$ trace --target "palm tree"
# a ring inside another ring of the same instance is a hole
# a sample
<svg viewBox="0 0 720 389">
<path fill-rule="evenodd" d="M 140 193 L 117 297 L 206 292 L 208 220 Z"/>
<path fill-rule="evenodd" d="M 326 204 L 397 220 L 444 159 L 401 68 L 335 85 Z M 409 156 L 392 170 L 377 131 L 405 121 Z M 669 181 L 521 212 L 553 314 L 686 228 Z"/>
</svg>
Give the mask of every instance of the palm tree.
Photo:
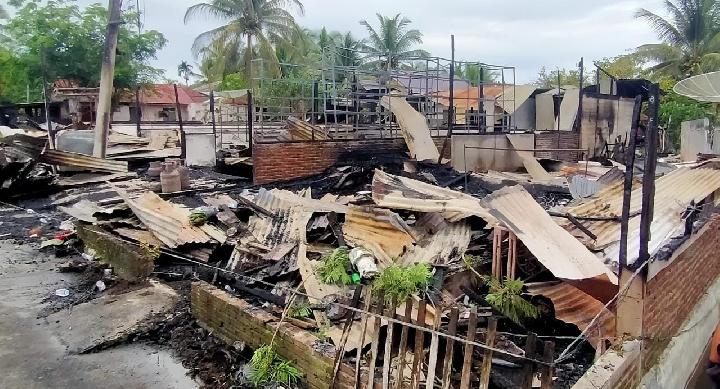
<svg viewBox="0 0 720 389">
<path fill-rule="evenodd" d="M 637 55 L 645 60 L 657 63 L 648 70 L 653 74 L 670 76 L 676 78 L 680 78 L 711 71 L 720 70 L 720 13 L 720 3 L 716 0 L 665 0 L 665 7 L 670 17 L 665 19 L 645 9 L 638 9 L 636 17 L 647 21 L 655 31 L 662 42 L 655 44 L 648 44 L 641 46 L 637 49 Z"/>
<path fill-rule="evenodd" d="M 361 41 L 354 39 L 350 31 L 346 33 L 335 36 L 335 43 L 337 54 L 337 62 L 342 66 L 348 67 L 359 66 L 361 63 L 361 59 L 358 51 L 361 49 Z"/>
<path fill-rule="evenodd" d="M 264 59 L 274 65 L 274 71 L 278 72 L 277 61 L 273 45 L 291 35 L 298 27 L 293 16 L 286 8 L 295 7 L 301 15 L 304 11 L 302 3 L 298 0 L 210 0 L 192 6 L 187 9 L 184 20 L 186 24 L 195 17 L 210 16 L 227 22 L 227 24 L 200 34 L 193 43 L 193 51 L 197 53 L 210 42 L 218 40 L 231 41 L 237 37 L 244 37 L 246 42 L 245 59 L 246 78 L 251 79 L 251 65 L 256 52 Z"/>
<path fill-rule="evenodd" d="M 361 46 L 374 55 L 382 58 L 378 61 L 374 61 L 387 70 L 398 67 L 400 59 L 410 57 L 421 57 L 429 55 L 423 50 L 413 49 L 414 46 L 422 43 L 422 33 L 416 29 L 408 29 L 408 25 L 412 22 L 407 18 L 401 18 L 401 14 L 397 14 L 391 18 L 386 17 L 378 13 L 377 16 L 380 28 L 376 29 L 366 20 L 361 20 L 360 23 L 365 26 L 369 34 L 368 41 Z"/>
<path fill-rule="evenodd" d="M 196 75 L 193 71 L 193 66 L 186 61 L 182 61 L 180 65 L 178 65 L 178 76 L 184 79 L 187 86 L 191 76 Z"/>
</svg>

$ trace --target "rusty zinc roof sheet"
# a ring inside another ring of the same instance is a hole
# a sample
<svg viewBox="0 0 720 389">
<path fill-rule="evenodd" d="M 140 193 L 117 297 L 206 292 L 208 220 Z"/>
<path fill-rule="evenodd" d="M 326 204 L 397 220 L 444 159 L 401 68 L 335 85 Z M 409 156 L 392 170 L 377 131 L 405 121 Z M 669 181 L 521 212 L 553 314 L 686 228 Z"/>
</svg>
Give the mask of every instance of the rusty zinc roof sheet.
<svg viewBox="0 0 720 389">
<path fill-rule="evenodd" d="M 371 251 L 378 260 L 379 264 L 386 266 L 393 263 L 395 258 L 399 257 L 405 252 L 406 248 L 412 245 L 416 239 L 416 234 L 399 215 L 389 210 L 381 208 L 359 207 L 352 207 L 348 209 L 343 226 L 343 236 L 349 245 L 355 247 L 363 247 Z"/>
<path fill-rule="evenodd" d="M 167 246 L 172 248 L 189 243 L 207 243 L 211 241 L 211 237 L 200 228 L 190 225 L 188 218 L 190 211 L 184 207 L 165 201 L 156 194 L 152 192 L 146 192 L 132 200 L 128 194 L 121 190 L 117 190 L 118 193 L 128 205 L 133 212 L 154 235 Z"/>
<path fill-rule="evenodd" d="M 481 217 L 491 224 L 495 221 L 481 201 L 481 200 L 460 192 L 404 177 L 389 174 L 377 169 L 373 178 L 372 189 L 372 197 L 376 204 L 385 208 L 409 210 L 428 213 L 436 212 L 441 213 L 448 221 L 455 222 L 471 216 Z"/>
<path fill-rule="evenodd" d="M 89 170 L 108 172 L 128 172 L 128 163 L 124 161 L 118 161 L 99 158 L 77 153 L 65 152 L 64 151 L 48 149 L 43 152 L 42 159 L 47 162 L 53 164 L 85 168 Z"/>
<path fill-rule="evenodd" d="M 604 294 L 611 290 L 616 290 L 617 278 L 600 259 L 569 233 L 554 222 L 550 216 L 531 196 L 522 186 L 512 186 L 501 189 L 493 193 L 484 199 L 490 209 L 490 213 L 515 234 L 538 260 L 544 266 L 559 279 L 579 281 L 588 280 L 587 284 L 577 283 L 578 287 L 584 290 L 592 289 L 594 296 L 600 284 L 600 291 Z"/>
<path fill-rule="evenodd" d="M 556 318 L 565 322 L 573 324 L 577 326 L 582 332 L 586 329 L 596 315 L 600 312 L 602 313 L 598 321 L 593 328 L 588 333 L 592 346 L 595 347 L 599 339 L 611 338 L 615 336 L 615 316 L 612 312 L 605 308 L 603 303 L 573 286 L 564 282 L 542 282 L 525 284 L 530 295 L 542 295 L 548 298 L 553 302 Z"/>
</svg>

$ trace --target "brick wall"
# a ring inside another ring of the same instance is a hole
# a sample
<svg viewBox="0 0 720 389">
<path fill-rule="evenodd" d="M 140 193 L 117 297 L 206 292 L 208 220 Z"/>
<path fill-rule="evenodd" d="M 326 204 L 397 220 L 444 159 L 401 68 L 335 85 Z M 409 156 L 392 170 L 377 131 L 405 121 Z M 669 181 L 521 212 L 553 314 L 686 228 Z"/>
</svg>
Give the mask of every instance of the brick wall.
<svg viewBox="0 0 720 389">
<path fill-rule="evenodd" d="M 720 250 L 720 215 L 715 215 L 707 222 L 706 226 L 681 247 L 672 260 L 671 264 L 648 281 L 645 289 L 643 327 L 645 335 L 650 338 L 646 343 L 644 350 L 644 366 L 649 367 L 666 346 L 672 336 L 674 336 L 702 296 L 720 275 L 720 258 L 718 254 Z"/>
<path fill-rule="evenodd" d="M 638 387 L 642 378 L 650 369 L 667 346 L 673 336 L 675 336 L 690 314 L 707 290 L 720 276 L 720 238 L 720 215 L 714 215 L 701 230 L 677 250 L 673 256 L 669 265 L 646 282 L 643 301 L 643 329 L 644 337 L 642 351 L 642 359 L 638 356 L 624 361 L 623 365 L 613 367 L 617 369 L 622 368 L 620 375 L 612 384 L 612 389 L 629 389 Z"/>
<path fill-rule="evenodd" d="M 394 162 L 400 162 L 407 158 L 407 148 L 403 139 L 376 139 L 359 141 L 305 141 L 270 143 L 254 143 L 253 148 L 253 175 L 255 184 L 262 184 L 285 181 L 312 176 L 323 172 L 334 165 Z M 441 149 L 444 138 L 434 138 L 436 145 Z M 445 151 L 446 158 L 450 158 L 450 141 Z"/>
<path fill-rule="evenodd" d="M 568 131 L 544 132 L 536 133 L 535 138 L 535 149 L 576 149 L 580 147 L 580 133 Z M 564 161 L 568 161 L 577 162 L 583 154 L 580 152 L 553 152 L 550 151 L 546 152 L 535 152 L 535 156 L 538 158 L 545 158 L 556 159 Z"/>
<path fill-rule="evenodd" d="M 253 349 L 270 343 L 276 328 L 280 327 L 274 340 L 273 347 L 278 354 L 298 367 L 304 375 L 304 379 L 309 389 L 325 389 L 331 386 L 334 363 L 334 348 L 315 347 L 318 338 L 308 331 L 300 329 L 288 323 L 278 323 L 278 318 L 262 309 L 256 307 L 244 300 L 232 296 L 225 291 L 205 282 L 194 282 L 191 287 L 191 312 L 200 325 L 230 345 L 238 340 Z M 351 388 L 353 384 L 353 369 L 343 364 L 340 369 L 336 383 L 337 388 Z"/>
</svg>

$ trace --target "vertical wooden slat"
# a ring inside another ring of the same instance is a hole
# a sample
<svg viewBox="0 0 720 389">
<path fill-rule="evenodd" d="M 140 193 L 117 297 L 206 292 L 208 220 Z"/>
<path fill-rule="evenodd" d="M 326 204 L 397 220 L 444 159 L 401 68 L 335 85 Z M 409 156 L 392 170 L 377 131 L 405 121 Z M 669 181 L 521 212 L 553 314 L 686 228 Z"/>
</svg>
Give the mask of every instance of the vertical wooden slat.
<svg viewBox="0 0 720 389">
<path fill-rule="evenodd" d="M 435 313 L 433 327 L 433 332 L 431 335 L 431 343 L 429 351 L 428 371 L 426 377 L 426 389 L 433 389 L 434 387 L 435 375 L 437 363 L 437 359 L 439 348 L 439 337 L 436 331 L 438 331 L 440 327 L 440 322 L 442 314 L 441 310 L 436 310 Z"/>
<path fill-rule="evenodd" d="M 409 328 L 403 325 L 401 329 L 400 342 L 399 347 L 398 360 L 398 364 L 396 372 L 395 387 L 400 388 L 402 387 L 405 363 L 405 355 L 407 351 L 407 344 L 408 332 Z M 412 313 L 412 306 L 413 300 L 409 297 L 405 302 L 405 308 L 404 315 L 401 319 L 405 322 L 410 322 Z"/>
<path fill-rule="evenodd" d="M 485 349 L 482 363 L 482 367 L 480 381 L 480 389 L 489 389 L 490 374 L 492 365 L 492 350 L 488 349 Z M 486 338 L 485 345 L 489 347 L 494 347 L 497 327 L 497 319 L 493 317 L 489 319 Z"/>
<path fill-rule="evenodd" d="M 348 312 L 346 321 L 343 330 L 340 343 L 337 348 L 333 372 L 331 387 L 334 387 L 337 377 L 339 369 L 345 354 L 345 348 L 356 313 L 355 311 Z M 364 286 L 360 285 L 355 289 L 351 303 L 351 307 L 358 308 Z"/>
<path fill-rule="evenodd" d="M 390 369 L 392 357 L 392 350 L 394 327 L 395 326 L 393 322 L 389 322 L 387 329 L 387 336 L 384 351 L 383 369 L 382 384 L 382 389 L 388 389 L 390 380 Z M 386 309 L 386 316 L 393 318 L 395 317 L 395 307 L 393 306 Z"/>
<path fill-rule="evenodd" d="M 362 331 L 361 338 L 360 347 L 357 347 L 354 385 L 355 388 L 359 388 L 360 380 L 360 364 L 362 357 L 362 351 L 365 340 L 367 327 L 368 323 L 368 315 L 366 312 L 370 311 L 372 296 L 369 287 L 366 287 L 364 310 L 362 314 Z"/>
<path fill-rule="evenodd" d="M 509 231 L 508 240 L 508 255 L 507 270 L 506 274 L 509 279 L 515 279 L 517 264 L 516 265 L 517 253 L 517 236 L 511 231 Z"/>
<path fill-rule="evenodd" d="M 461 377 L 460 389 L 470 389 L 470 384 L 474 346 L 469 343 L 465 343 L 463 366 Z M 472 343 L 475 339 L 475 337 L 477 322 L 477 308 L 476 306 L 471 309 L 468 325 L 467 340 Z"/>
<path fill-rule="evenodd" d="M 525 360 L 524 362 L 521 387 L 523 389 L 531 389 L 534 375 L 534 362 L 529 360 Z M 525 357 L 527 358 L 534 359 L 537 341 L 537 335 L 531 332 L 528 334 L 527 341 L 525 347 Z"/>
<path fill-rule="evenodd" d="M 443 373 L 442 388 L 446 389 L 450 388 L 450 379 L 452 367 L 453 354 L 454 344 L 454 340 L 448 338 L 447 341 L 443 367 Z M 451 311 L 450 316 L 450 320 L 447 331 L 448 335 L 456 335 L 457 331 L 457 325 L 459 314 L 458 308 L 454 307 Z"/>
<path fill-rule="evenodd" d="M 498 264 L 501 260 L 500 239 L 500 231 L 498 227 L 493 228 L 493 246 L 492 251 L 493 255 L 492 260 L 492 275 L 499 279 L 500 277 L 498 270 Z"/>
<path fill-rule="evenodd" d="M 379 346 L 379 336 L 381 324 L 381 319 L 378 317 L 374 317 L 373 320 L 374 325 L 374 329 L 373 338 L 371 346 L 371 354 L 369 366 L 369 372 L 367 386 L 368 389 L 373 389 L 375 380 L 375 365 L 377 361 L 378 352 Z M 384 300 L 384 296 L 380 295 L 377 300 L 377 304 L 375 312 L 381 315 L 383 311 Z"/>
<path fill-rule="evenodd" d="M 419 372 L 421 369 L 421 365 L 424 358 L 424 331 L 417 330 L 415 336 L 414 356 L 413 360 L 411 378 L 411 388 L 414 389 L 419 386 Z M 422 299 L 419 303 L 416 319 L 416 324 L 419 326 L 425 326 L 426 320 L 426 302 Z"/>
<path fill-rule="evenodd" d="M 541 389 L 551 389 L 553 384 L 553 365 L 548 366 L 546 365 L 541 369 L 542 373 L 541 378 Z M 555 346 L 554 342 L 550 341 L 546 341 L 544 344 L 543 357 L 543 361 L 549 364 L 552 364 L 554 356 L 554 350 Z"/>
</svg>

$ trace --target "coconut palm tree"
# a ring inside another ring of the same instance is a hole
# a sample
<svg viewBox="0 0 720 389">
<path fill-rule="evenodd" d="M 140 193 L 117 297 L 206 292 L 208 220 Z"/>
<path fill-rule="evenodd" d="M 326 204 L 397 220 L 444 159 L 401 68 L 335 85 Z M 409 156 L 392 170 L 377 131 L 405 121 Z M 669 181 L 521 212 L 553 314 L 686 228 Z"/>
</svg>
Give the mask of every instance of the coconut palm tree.
<svg viewBox="0 0 720 389">
<path fill-rule="evenodd" d="M 193 71 L 193 66 L 186 61 L 182 61 L 180 65 L 178 65 L 178 76 L 184 79 L 186 84 L 187 85 L 188 85 L 190 77 L 196 75 Z"/>
<path fill-rule="evenodd" d="M 676 78 L 682 78 L 697 74 L 716 70 L 720 70 L 720 24 L 720 2 L 716 0 L 665 0 L 665 7 L 670 17 L 666 19 L 646 9 L 639 9 L 636 14 L 637 18 L 647 21 L 655 31 L 662 42 L 655 44 L 647 44 L 639 47 L 636 52 L 638 56 L 647 61 L 656 63 L 648 69 L 652 74 L 670 76 Z"/>
<path fill-rule="evenodd" d="M 211 17 L 227 22 L 222 26 L 205 32 L 196 37 L 193 46 L 194 53 L 199 53 L 201 49 L 216 40 L 231 41 L 238 37 L 245 37 L 245 66 L 246 76 L 251 80 L 251 65 L 256 53 L 262 58 L 274 65 L 274 72 L 279 71 L 273 45 L 289 36 L 298 27 L 293 16 L 286 8 L 294 7 L 301 15 L 304 11 L 302 3 L 298 0 L 210 0 L 192 6 L 187 9 L 184 20 L 186 24 L 194 18 L 205 17 Z"/>
<path fill-rule="evenodd" d="M 344 34 L 339 34 L 334 37 L 337 54 L 337 62 L 342 66 L 350 67 L 353 66 L 359 66 L 361 63 L 361 59 L 358 50 L 360 50 L 362 42 L 356 39 L 355 40 L 350 31 Z"/>
<path fill-rule="evenodd" d="M 362 44 L 363 49 L 382 59 L 373 62 L 386 70 L 393 68 L 397 68 L 400 59 L 410 57 L 421 57 L 429 55 L 424 50 L 414 49 L 415 46 L 422 43 L 422 33 L 416 29 L 408 29 L 411 20 L 398 14 L 391 18 L 382 15 L 378 13 L 377 16 L 379 24 L 377 29 L 370 25 L 367 20 L 361 20 L 360 23 L 365 26 L 369 34 L 368 40 Z"/>
</svg>

